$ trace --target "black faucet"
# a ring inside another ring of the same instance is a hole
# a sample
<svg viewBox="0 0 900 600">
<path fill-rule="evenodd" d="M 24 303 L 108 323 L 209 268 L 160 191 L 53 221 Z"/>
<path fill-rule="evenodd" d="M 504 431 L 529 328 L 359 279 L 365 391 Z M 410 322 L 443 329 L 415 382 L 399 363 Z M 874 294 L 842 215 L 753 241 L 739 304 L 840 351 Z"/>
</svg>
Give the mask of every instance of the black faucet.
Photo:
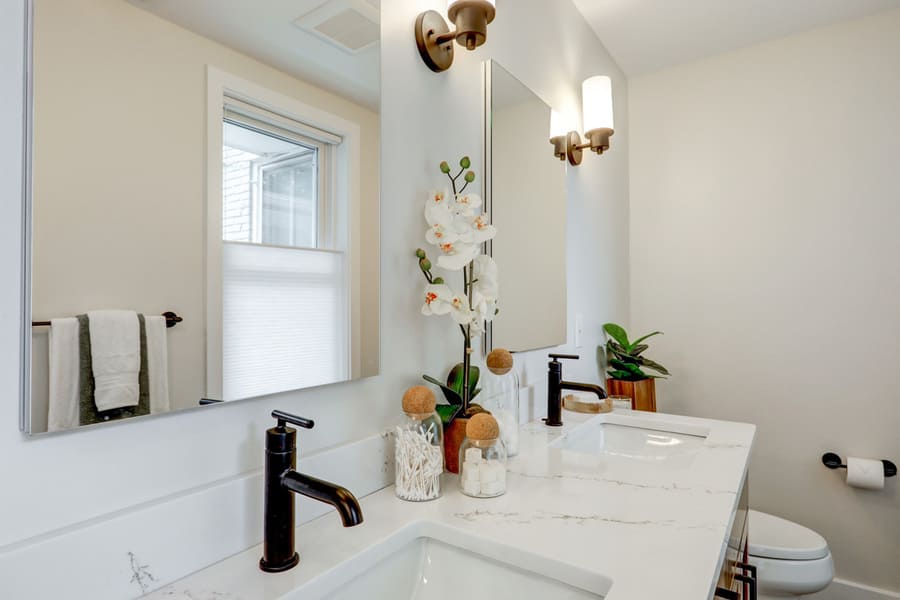
<svg viewBox="0 0 900 600">
<path fill-rule="evenodd" d="M 310 430 L 314 425 L 313 421 L 275 410 L 271 416 L 277 420 L 277 426 L 267 430 L 266 441 L 264 528 L 263 556 L 259 563 L 261 570 L 268 572 L 283 572 L 299 564 L 299 556 L 295 551 L 294 537 L 295 521 L 293 493 L 297 493 L 335 506 L 346 528 L 363 523 L 362 511 L 355 496 L 343 487 L 296 472 L 296 438 L 297 430 L 286 426 L 287 422 Z"/>
<path fill-rule="evenodd" d="M 557 359 L 580 359 L 578 355 L 556 354 L 548 354 L 552 360 L 548 363 L 548 398 L 547 417 L 543 419 L 546 425 L 558 427 L 564 425 L 561 418 L 562 408 L 562 389 L 590 392 L 594 393 L 601 399 L 608 398 L 605 390 L 598 385 L 585 383 L 562 381 L 562 365 Z"/>
</svg>

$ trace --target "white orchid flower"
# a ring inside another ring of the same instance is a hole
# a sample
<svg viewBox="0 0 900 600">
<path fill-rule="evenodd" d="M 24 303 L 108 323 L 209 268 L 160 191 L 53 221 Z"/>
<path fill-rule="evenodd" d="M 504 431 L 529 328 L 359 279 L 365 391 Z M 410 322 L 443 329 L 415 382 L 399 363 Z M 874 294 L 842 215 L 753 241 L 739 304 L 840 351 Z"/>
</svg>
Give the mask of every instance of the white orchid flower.
<svg viewBox="0 0 900 600">
<path fill-rule="evenodd" d="M 486 296 L 479 293 L 473 292 L 473 299 L 474 311 L 477 321 L 491 322 L 493 319 L 497 311 L 497 298 L 492 296 Z"/>
<path fill-rule="evenodd" d="M 439 223 L 433 223 L 426 233 L 426 240 L 431 244 L 438 246 L 443 244 L 456 242 L 460 239 L 460 235 L 455 231 L 452 225 L 446 225 Z"/>
<path fill-rule="evenodd" d="M 476 313 L 475 317 L 469 325 L 469 332 L 471 337 L 475 338 L 479 337 L 484 333 L 485 329 L 485 323 L 483 319 Z"/>
<path fill-rule="evenodd" d="M 473 219 L 471 225 L 471 240 L 475 243 L 483 243 L 492 239 L 496 236 L 496 229 L 489 221 L 485 214 L 480 214 Z"/>
<path fill-rule="evenodd" d="M 446 284 L 430 284 L 426 286 L 424 294 L 424 303 L 421 313 L 427 316 L 434 315 L 442 315 L 449 314 L 453 309 L 450 301 L 456 296 L 451 289 Z"/>
<path fill-rule="evenodd" d="M 428 205 L 440 206 L 441 205 L 449 207 L 452 203 L 452 196 L 447 188 L 440 189 L 432 190 L 429 195 Z"/>
<path fill-rule="evenodd" d="M 452 310 L 451 315 L 457 323 L 464 326 L 469 325 L 472 323 L 474 316 L 473 311 L 469 308 L 468 299 L 464 296 L 457 295 L 451 298 L 450 303 Z"/>
<path fill-rule="evenodd" d="M 443 254 L 437 258 L 437 265 L 442 268 L 452 271 L 460 271 L 479 255 L 480 250 L 478 245 L 461 242 L 447 242 L 439 245 L 440 250 Z"/>
<path fill-rule="evenodd" d="M 499 289 L 498 280 L 498 266 L 492 257 L 485 255 L 480 255 L 475 258 L 473 268 L 474 291 L 481 296 L 489 298 L 497 298 Z"/>
<path fill-rule="evenodd" d="M 482 200 L 480 196 L 476 194 L 461 194 L 456 197 L 454 209 L 459 214 L 465 216 L 473 216 L 478 208 L 482 205 Z"/>
</svg>

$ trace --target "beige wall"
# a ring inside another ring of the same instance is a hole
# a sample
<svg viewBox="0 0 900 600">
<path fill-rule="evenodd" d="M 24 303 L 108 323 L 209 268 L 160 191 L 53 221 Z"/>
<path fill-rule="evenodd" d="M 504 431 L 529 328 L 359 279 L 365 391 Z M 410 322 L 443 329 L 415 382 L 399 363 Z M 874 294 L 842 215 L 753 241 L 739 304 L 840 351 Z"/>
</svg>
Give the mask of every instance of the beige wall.
<svg viewBox="0 0 900 600">
<path fill-rule="evenodd" d="M 35 146 L 33 313 L 40 320 L 103 308 L 131 308 L 151 315 L 174 309 L 185 321 L 168 333 L 172 406 L 191 407 L 204 395 L 205 351 L 205 192 L 206 66 L 211 65 L 360 124 L 362 131 L 361 199 L 363 298 L 364 373 L 377 372 L 378 334 L 378 248 L 379 163 L 379 115 L 201 37 L 120 0 L 36 0 L 35 49 Z"/>
<path fill-rule="evenodd" d="M 674 377 L 661 383 L 659 406 L 662 411 L 757 423 L 758 435 L 750 476 L 752 505 L 812 527 L 827 538 L 833 550 L 838 576 L 900 592 L 900 493 L 896 479 L 879 493 L 845 487 L 842 473 L 826 470 L 819 461 L 823 451 L 900 461 L 900 309 L 897 302 L 900 291 L 900 192 L 900 10 L 794 36 L 631 80 L 630 84 L 632 148 L 630 160 L 631 190 L 632 324 L 638 330 L 662 329 L 667 334 L 654 343 L 654 357 L 671 369 Z"/>
</svg>

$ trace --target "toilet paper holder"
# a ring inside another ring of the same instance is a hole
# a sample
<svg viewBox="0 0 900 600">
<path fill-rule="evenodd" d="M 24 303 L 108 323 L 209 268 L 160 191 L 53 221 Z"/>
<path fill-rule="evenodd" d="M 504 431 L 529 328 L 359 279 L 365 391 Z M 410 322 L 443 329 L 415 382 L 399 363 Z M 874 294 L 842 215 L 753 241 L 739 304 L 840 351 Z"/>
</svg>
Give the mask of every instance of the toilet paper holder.
<svg viewBox="0 0 900 600">
<path fill-rule="evenodd" d="M 829 469 L 847 468 L 842 459 L 837 453 L 829 452 L 822 455 L 822 463 Z M 884 473 L 885 477 L 893 477 L 897 475 L 897 468 L 896 464 L 889 460 L 883 459 L 882 463 L 884 467 Z"/>
</svg>

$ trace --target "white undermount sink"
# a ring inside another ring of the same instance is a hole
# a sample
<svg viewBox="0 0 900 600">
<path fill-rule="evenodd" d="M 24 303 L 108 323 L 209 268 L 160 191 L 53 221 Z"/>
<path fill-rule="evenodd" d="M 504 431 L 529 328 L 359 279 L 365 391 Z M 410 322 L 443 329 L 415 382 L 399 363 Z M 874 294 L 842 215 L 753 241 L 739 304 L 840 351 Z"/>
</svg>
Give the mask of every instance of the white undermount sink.
<svg viewBox="0 0 900 600">
<path fill-rule="evenodd" d="M 402 530 L 299 589 L 284 600 L 357 600 L 361 598 L 389 598 L 393 600 L 493 600 L 499 598 L 515 598 L 519 600 L 601 600 L 612 584 L 609 579 L 549 559 L 524 552 L 432 523 L 419 523 Z"/>
<path fill-rule="evenodd" d="M 691 457 L 705 446 L 708 431 L 675 423 L 658 422 L 636 416 L 603 415 L 582 425 L 555 441 L 551 446 L 561 449 L 589 455 L 615 457 L 646 462 L 664 462 L 671 466 L 675 463 L 689 462 Z"/>
</svg>

